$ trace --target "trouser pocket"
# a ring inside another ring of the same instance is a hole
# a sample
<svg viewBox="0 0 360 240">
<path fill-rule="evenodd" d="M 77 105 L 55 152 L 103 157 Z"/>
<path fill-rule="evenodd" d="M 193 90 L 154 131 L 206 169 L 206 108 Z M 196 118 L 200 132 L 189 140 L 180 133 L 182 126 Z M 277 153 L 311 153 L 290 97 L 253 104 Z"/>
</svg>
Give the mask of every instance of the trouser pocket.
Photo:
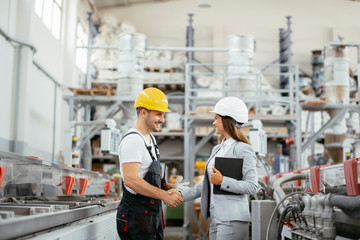
<svg viewBox="0 0 360 240">
<path fill-rule="evenodd" d="M 144 236 L 151 236 L 155 234 L 156 234 L 157 230 L 156 223 L 156 218 L 155 214 L 139 214 L 135 215 L 135 222 L 138 233 Z"/>
<path fill-rule="evenodd" d="M 120 232 L 127 232 L 127 222 L 128 224 L 127 220 L 119 219 L 117 217 L 117 231 Z"/>
<path fill-rule="evenodd" d="M 117 226 L 117 231 L 120 232 L 127 232 L 128 222 L 128 215 L 126 211 L 126 213 L 121 211 L 118 211 L 116 220 Z"/>
</svg>

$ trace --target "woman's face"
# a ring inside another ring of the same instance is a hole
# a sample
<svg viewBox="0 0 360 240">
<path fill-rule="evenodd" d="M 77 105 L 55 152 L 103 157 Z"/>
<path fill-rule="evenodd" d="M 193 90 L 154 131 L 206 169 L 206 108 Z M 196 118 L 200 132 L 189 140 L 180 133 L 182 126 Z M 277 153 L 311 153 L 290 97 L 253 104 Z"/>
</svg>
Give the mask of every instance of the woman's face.
<svg viewBox="0 0 360 240">
<path fill-rule="evenodd" d="M 215 114 L 215 119 L 213 123 L 213 127 L 214 126 L 216 130 L 216 134 L 221 135 L 224 133 L 224 129 L 221 116 L 217 114 Z"/>
</svg>

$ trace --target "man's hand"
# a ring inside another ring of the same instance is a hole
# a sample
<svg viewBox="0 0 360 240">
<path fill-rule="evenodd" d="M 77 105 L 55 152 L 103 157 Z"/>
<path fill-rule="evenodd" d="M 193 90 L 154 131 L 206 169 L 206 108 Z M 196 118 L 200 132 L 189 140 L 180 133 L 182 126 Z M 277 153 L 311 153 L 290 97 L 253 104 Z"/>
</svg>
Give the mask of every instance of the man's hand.
<svg viewBox="0 0 360 240">
<path fill-rule="evenodd" d="M 212 168 L 213 170 L 210 174 L 210 182 L 215 185 L 221 185 L 223 179 L 223 175 L 214 167 Z"/>
<path fill-rule="evenodd" d="M 175 187 L 175 185 L 171 183 L 167 182 L 166 183 L 166 189 L 168 190 L 176 188 Z"/>
<path fill-rule="evenodd" d="M 181 192 L 176 189 L 172 189 L 167 191 L 170 195 L 175 194 L 177 194 L 182 197 L 182 196 Z"/>
<path fill-rule="evenodd" d="M 176 207 L 182 203 L 184 202 L 183 198 L 181 194 L 178 190 L 174 189 L 170 189 L 172 190 L 167 191 L 167 198 L 166 196 L 163 200 L 164 202 L 167 206 Z"/>
</svg>

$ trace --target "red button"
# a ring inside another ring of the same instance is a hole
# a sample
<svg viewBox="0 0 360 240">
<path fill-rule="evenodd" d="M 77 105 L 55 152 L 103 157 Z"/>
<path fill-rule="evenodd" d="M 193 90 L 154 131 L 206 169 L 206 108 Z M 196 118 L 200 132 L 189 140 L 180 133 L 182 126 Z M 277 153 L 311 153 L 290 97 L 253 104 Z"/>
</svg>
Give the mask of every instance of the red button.
<svg viewBox="0 0 360 240">
<path fill-rule="evenodd" d="M 122 215 L 122 217 L 125 217 L 125 215 Z"/>
<path fill-rule="evenodd" d="M 152 201 L 149 203 L 154 204 L 154 202 Z"/>
<path fill-rule="evenodd" d="M 145 214 L 149 213 L 147 212 L 149 211 L 145 211 Z"/>
</svg>

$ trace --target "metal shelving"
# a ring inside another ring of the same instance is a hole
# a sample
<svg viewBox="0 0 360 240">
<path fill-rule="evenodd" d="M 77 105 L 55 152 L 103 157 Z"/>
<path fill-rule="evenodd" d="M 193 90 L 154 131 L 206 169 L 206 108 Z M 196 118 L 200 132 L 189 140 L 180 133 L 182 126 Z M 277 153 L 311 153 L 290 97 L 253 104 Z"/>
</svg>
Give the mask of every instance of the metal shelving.
<svg viewBox="0 0 360 240">
<path fill-rule="evenodd" d="M 250 120 L 255 119 L 261 120 L 264 126 L 279 127 L 288 127 L 289 131 L 289 135 L 276 135 L 276 137 L 283 138 L 290 136 L 295 137 L 296 147 L 292 149 L 291 155 L 295 161 L 301 157 L 301 120 L 298 85 L 299 79 L 299 69 L 298 65 L 286 64 L 282 65 L 278 64 L 268 65 L 251 65 L 252 70 L 247 76 L 239 76 L 239 79 L 243 78 L 247 78 L 248 82 L 254 83 L 255 89 L 242 89 L 241 86 L 237 88 L 230 87 L 228 77 L 227 70 L 229 65 L 221 64 L 196 64 L 188 63 L 186 66 L 185 99 L 184 134 L 184 178 L 191 183 L 194 177 L 195 167 L 195 158 L 198 150 L 213 137 L 214 131 L 205 136 L 200 139 L 196 139 L 195 126 L 210 126 L 213 120 L 213 116 L 194 115 L 198 106 L 214 106 L 217 101 L 226 96 L 237 96 L 244 100 L 244 102 L 255 109 L 255 115 L 249 115 Z M 217 76 L 217 81 L 221 75 L 221 88 L 202 88 L 193 81 L 197 76 L 201 76 L 200 69 L 205 69 L 210 68 L 213 72 L 204 72 L 204 75 L 213 76 Z M 265 81 L 265 77 L 273 78 L 274 76 L 278 78 L 282 75 L 286 75 L 289 80 L 289 89 L 283 90 L 279 89 L 263 88 L 263 81 Z M 193 209 L 192 204 L 185 203 L 184 214 L 184 226 L 189 238 L 191 231 L 190 227 L 193 219 L 192 213 Z M 263 112 L 263 108 L 269 107 L 271 105 L 277 105 L 284 109 L 285 114 L 277 115 L 268 114 Z M 287 67 L 288 73 L 279 73 L 280 67 Z M 281 92 L 287 93 L 286 96 L 280 96 Z M 202 97 L 205 92 L 211 93 Z M 274 137 L 274 135 L 269 135 L 269 137 Z M 299 164 L 295 164 L 297 169 Z M 269 93 L 272 97 L 268 97 Z"/>
</svg>

